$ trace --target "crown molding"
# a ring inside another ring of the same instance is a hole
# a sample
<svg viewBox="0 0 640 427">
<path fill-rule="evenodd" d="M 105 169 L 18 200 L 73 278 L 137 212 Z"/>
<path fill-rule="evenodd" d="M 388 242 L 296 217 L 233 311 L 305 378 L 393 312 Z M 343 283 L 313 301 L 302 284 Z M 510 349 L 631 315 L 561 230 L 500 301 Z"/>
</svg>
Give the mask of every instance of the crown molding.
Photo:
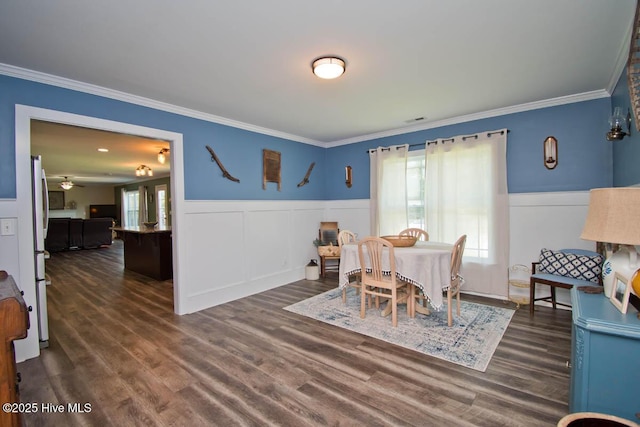
<svg viewBox="0 0 640 427">
<path fill-rule="evenodd" d="M 155 100 L 99 86 L 77 81 L 62 77 L 1 63 L 0 64 L 0 74 L 8 76 L 50 85 L 134 104 L 176 114 L 258 133 L 294 141 L 321 147 L 326 146 L 321 142 L 303 137 L 269 129 L 186 108 Z"/>
<path fill-rule="evenodd" d="M 625 37 L 626 42 L 621 45 L 618 53 L 617 58 L 614 69 L 609 82 L 606 89 L 610 95 L 613 93 L 620 78 L 625 70 L 627 62 L 629 57 L 629 53 L 631 42 L 633 35 L 634 19 L 629 24 Z"/>
<path fill-rule="evenodd" d="M 14 66 L 0 63 L 0 74 L 86 93 L 134 104 L 193 118 L 280 138 L 325 148 L 329 148 L 386 137 L 393 136 L 488 118 L 567 104 L 609 97 L 612 90 L 599 90 L 528 103 L 430 122 L 416 126 L 404 127 L 331 142 L 323 142 L 266 128 L 253 125 L 198 111 L 135 95 L 61 77 Z"/>
<path fill-rule="evenodd" d="M 325 145 L 328 148 L 392 136 L 457 124 L 472 121 L 522 112 L 580 102 L 610 97 L 610 93 L 605 90 L 598 90 L 579 94 L 560 97 L 502 108 L 461 116 L 430 122 L 417 126 L 405 127 L 356 137 L 332 142 Z"/>
</svg>

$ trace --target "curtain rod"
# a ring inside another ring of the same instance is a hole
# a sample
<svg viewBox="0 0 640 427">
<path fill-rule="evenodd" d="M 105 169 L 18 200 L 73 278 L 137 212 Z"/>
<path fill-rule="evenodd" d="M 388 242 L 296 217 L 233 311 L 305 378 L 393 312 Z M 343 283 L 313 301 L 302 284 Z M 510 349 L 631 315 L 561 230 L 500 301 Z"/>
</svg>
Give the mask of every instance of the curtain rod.
<svg viewBox="0 0 640 427">
<path fill-rule="evenodd" d="M 475 134 L 471 135 L 462 136 L 462 140 L 465 141 L 472 138 L 477 139 L 479 134 Z M 487 132 L 487 136 L 490 137 L 495 134 L 504 134 L 503 130 L 499 131 L 493 132 Z M 424 147 L 425 143 L 419 143 L 417 144 L 411 144 L 408 146 L 409 148 L 416 147 Z M 452 142 L 456 139 L 452 138 L 444 139 L 443 138 L 442 142 Z M 429 144 L 433 144 L 437 143 L 437 140 L 426 142 L 427 146 Z M 369 152 L 374 151 L 377 149 L 368 149 L 365 153 L 371 153 Z M 383 147 L 382 149 L 383 151 L 392 149 L 389 147 Z M 507 129 L 506 132 L 510 134 L 510 130 Z M 398 147 L 395 148 L 398 149 Z"/>
</svg>

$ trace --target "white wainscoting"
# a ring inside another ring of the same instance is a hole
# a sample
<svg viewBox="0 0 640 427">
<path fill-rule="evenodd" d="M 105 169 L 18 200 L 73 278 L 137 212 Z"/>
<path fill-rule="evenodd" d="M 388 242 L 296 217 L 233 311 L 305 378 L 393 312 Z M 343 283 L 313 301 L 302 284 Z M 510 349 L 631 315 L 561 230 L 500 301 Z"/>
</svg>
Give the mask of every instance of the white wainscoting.
<svg viewBox="0 0 640 427">
<path fill-rule="evenodd" d="M 510 195 L 510 265 L 523 264 L 530 268 L 532 262 L 538 259 L 541 248 L 557 249 L 568 248 L 575 248 L 595 250 L 595 243 L 579 239 L 587 215 L 589 199 L 589 191 L 577 192 L 522 193 Z M 570 295 L 568 290 L 558 288 L 557 297 L 560 302 L 570 303 Z M 549 286 L 538 286 L 536 290 L 537 296 L 544 296 L 549 294 Z"/>
<path fill-rule="evenodd" d="M 342 200 L 338 201 L 198 201 L 186 202 L 186 226 L 181 229 L 186 248 L 181 267 L 186 274 L 183 284 L 186 312 L 193 312 L 276 287 L 304 277 L 304 267 L 310 260 L 319 258 L 311 242 L 316 238 L 319 221 L 338 221 L 340 229 L 349 229 L 362 237 L 368 235 L 370 229 L 369 200 Z M 528 266 L 537 258 L 541 247 L 594 249 L 596 244 L 579 239 L 588 206 L 589 192 L 563 192 L 559 193 L 530 193 L 510 195 L 510 264 L 523 264 Z M 569 293 L 559 289 L 558 298 L 569 303 Z M 548 288 L 541 287 L 539 292 L 547 292 Z M 507 295 L 490 295 L 504 299 Z"/>
<path fill-rule="evenodd" d="M 253 294 L 304 278 L 304 268 L 311 259 L 318 259 L 317 250 L 313 245 L 321 221 L 338 221 L 341 229 L 349 229 L 363 237 L 369 231 L 369 200 L 350 200 L 346 201 L 200 201 L 186 202 L 186 221 L 181 230 L 186 250 L 181 259 L 181 268 L 185 273 L 182 296 L 186 302 L 184 306 L 187 312 L 193 312 Z"/>
<path fill-rule="evenodd" d="M 18 214 L 18 205 L 16 199 L 0 199 L 0 218 L 14 221 L 15 229 L 15 235 L 0 235 L 0 270 L 5 270 L 8 274 L 12 275 L 19 289 L 24 292 L 24 296 L 25 304 L 34 308 L 29 314 L 30 327 L 27 338 L 14 341 L 16 356 L 16 361 L 23 361 L 30 358 L 36 357 L 39 353 L 37 306 L 35 288 L 35 283 L 27 283 L 21 278 L 20 257 L 19 245 L 27 242 L 20 242 L 19 230 L 26 226 L 31 228 L 32 218 L 21 218 Z M 33 263 L 33 255 L 25 261 Z"/>
</svg>

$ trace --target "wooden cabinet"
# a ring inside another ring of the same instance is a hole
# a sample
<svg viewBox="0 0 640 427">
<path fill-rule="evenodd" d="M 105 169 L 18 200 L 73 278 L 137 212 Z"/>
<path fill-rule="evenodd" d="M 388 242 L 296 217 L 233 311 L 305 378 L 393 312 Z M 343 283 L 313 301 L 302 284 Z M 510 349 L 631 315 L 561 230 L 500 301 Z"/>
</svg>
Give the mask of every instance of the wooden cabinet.
<svg viewBox="0 0 640 427">
<path fill-rule="evenodd" d="M 635 310 L 630 307 L 627 314 L 623 314 L 602 294 L 589 294 L 578 291 L 575 286 L 571 291 L 573 312 L 571 358 L 571 374 L 569 404 L 569 412 L 595 412 L 613 415 L 639 422 L 640 404 L 640 321 Z"/>
<path fill-rule="evenodd" d="M 171 279 L 173 274 L 172 265 L 172 236 L 170 228 L 163 228 L 150 230 L 135 228 L 114 228 L 121 235 L 124 242 L 124 265 L 126 269 L 145 275 L 160 281 Z"/>
<path fill-rule="evenodd" d="M 13 340 L 25 338 L 29 327 L 29 319 L 28 310 L 23 298 L 12 277 L 1 271 L 0 280 L 0 334 L 2 346 L 0 353 L 0 403 L 19 403 L 18 375 L 16 369 L 14 345 Z M 11 411 L 5 412 L 3 409 L 0 413 L 0 426 L 22 426 L 21 416 L 18 411 Z"/>
</svg>

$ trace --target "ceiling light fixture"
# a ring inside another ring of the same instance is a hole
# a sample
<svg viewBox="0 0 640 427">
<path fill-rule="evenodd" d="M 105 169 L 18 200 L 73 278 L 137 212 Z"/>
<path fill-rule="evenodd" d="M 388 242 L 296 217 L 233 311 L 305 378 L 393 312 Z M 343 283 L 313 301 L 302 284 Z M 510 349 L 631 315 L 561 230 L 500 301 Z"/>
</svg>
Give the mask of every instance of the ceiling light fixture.
<svg viewBox="0 0 640 427">
<path fill-rule="evenodd" d="M 168 148 L 162 148 L 158 154 L 157 159 L 159 163 L 164 164 L 165 164 L 166 160 L 166 155 L 168 155 L 170 151 Z"/>
<path fill-rule="evenodd" d="M 106 153 L 106 152 L 110 151 L 106 148 L 98 148 L 97 151 Z"/>
<path fill-rule="evenodd" d="M 153 172 L 151 168 L 145 165 L 141 165 L 137 167 L 135 172 L 137 177 L 138 176 L 153 176 Z"/>
<path fill-rule="evenodd" d="M 74 184 L 70 181 L 65 181 L 67 180 L 60 182 L 60 187 L 64 190 L 70 190 L 73 186 Z"/>
<path fill-rule="evenodd" d="M 312 65 L 313 73 L 320 78 L 325 79 L 333 79 L 338 77 L 342 75 L 345 71 L 345 61 L 340 58 L 336 57 L 322 57 L 313 61 Z"/>
</svg>

